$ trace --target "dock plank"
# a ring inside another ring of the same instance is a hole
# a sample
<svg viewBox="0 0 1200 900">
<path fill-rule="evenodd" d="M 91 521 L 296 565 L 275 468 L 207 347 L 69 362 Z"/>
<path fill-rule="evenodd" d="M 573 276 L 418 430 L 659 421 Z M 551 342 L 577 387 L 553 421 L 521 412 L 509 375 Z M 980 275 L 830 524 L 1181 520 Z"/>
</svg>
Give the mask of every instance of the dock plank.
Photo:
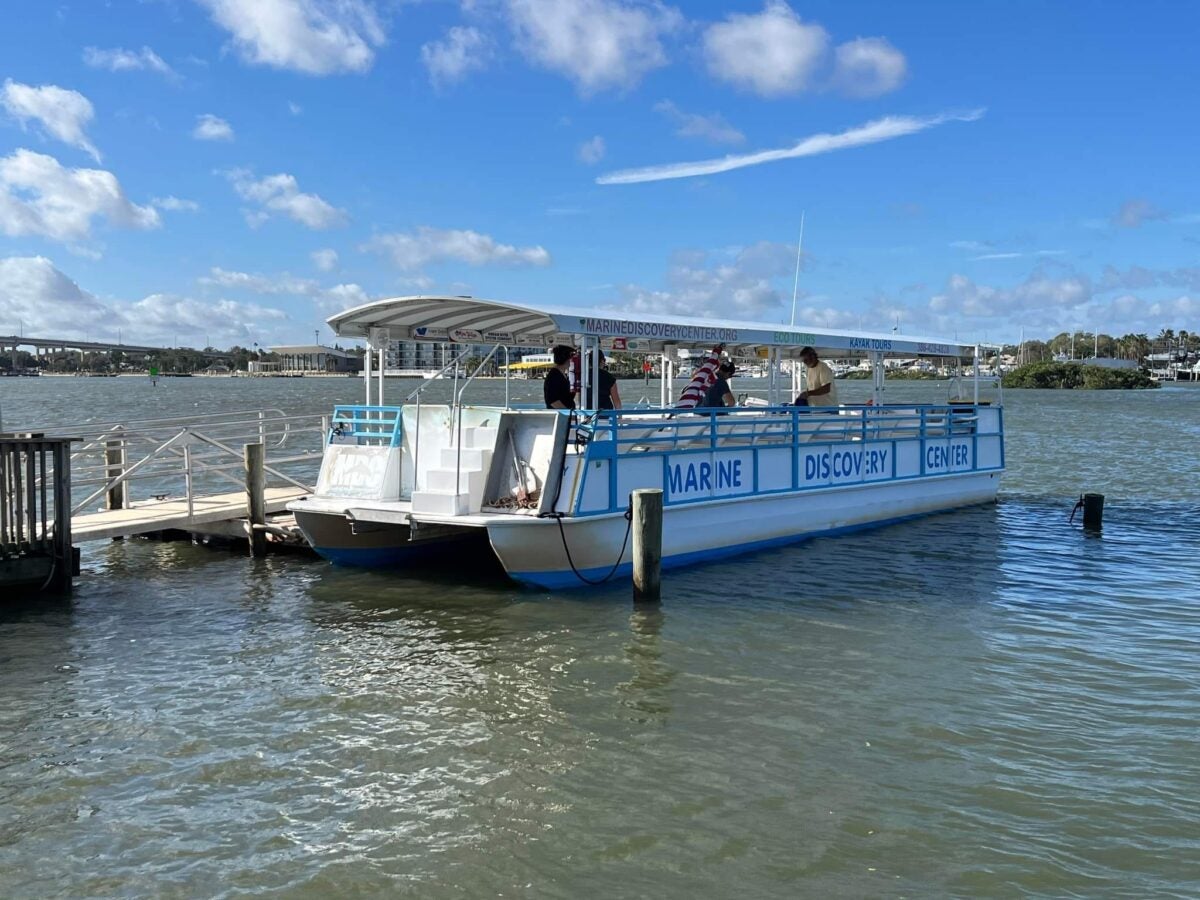
<svg viewBox="0 0 1200 900">
<path fill-rule="evenodd" d="M 72 538 L 75 543 L 170 530 L 187 530 L 192 526 L 246 517 L 246 495 L 242 490 L 224 494 L 196 497 L 193 502 L 193 514 L 189 518 L 186 499 L 169 499 L 161 501 L 139 501 L 126 509 L 101 511 L 73 516 L 72 522 Z M 283 511 L 287 503 L 307 494 L 305 490 L 294 487 L 268 487 L 265 492 L 266 512 L 270 514 Z"/>
</svg>

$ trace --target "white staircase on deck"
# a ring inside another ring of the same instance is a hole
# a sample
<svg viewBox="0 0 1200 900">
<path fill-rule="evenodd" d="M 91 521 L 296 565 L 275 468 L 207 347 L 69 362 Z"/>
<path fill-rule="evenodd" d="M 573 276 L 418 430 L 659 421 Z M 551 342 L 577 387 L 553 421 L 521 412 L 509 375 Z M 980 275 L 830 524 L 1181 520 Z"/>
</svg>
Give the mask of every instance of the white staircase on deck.
<svg viewBox="0 0 1200 900">
<path fill-rule="evenodd" d="M 461 451 L 458 445 L 440 448 L 436 464 L 425 472 L 425 489 L 412 492 L 412 514 L 465 515 L 479 512 L 498 431 L 496 427 L 468 426 L 461 429 Z"/>
</svg>

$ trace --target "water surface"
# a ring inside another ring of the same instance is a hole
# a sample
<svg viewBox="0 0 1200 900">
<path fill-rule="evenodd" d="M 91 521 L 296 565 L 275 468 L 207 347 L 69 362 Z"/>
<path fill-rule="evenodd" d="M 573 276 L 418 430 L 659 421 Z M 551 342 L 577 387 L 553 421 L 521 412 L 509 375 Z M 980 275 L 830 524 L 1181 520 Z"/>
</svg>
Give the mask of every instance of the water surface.
<svg viewBox="0 0 1200 900">
<path fill-rule="evenodd" d="M 181 543 L 90 543 L 71 603 L 4 603 L 0 616 L 0 896 L 325 896 L 1192 897 L 1200 893 L 1200 760 L 1200 562 L 1197 558 L 1200 488 L 1192 447 L 1200 430 L 1200 391 L 1183 387 L 1143 393 L 1005 392 L 1008 468 L 998 504 L 666 574 L 662 607 L 634 609 L 627 584 L 556 595 L 519 588 L 476 561 L 422 576 L 337 569 L 296 555 L 259 560 Z M 0 381 L 5 428 L 269 406 L 297 412 L 360 399 L 353 381 L 329 379 L 101 379 Z M 1066 518 L 1082 489 L 1107 494 L 1104 534 L 1086 535 Z M 944 400 L 944 385 L 889 384 L 889 400 Z M 846 399 L 866 395 L 866 384 L 846 383 Z"/>
</svg>

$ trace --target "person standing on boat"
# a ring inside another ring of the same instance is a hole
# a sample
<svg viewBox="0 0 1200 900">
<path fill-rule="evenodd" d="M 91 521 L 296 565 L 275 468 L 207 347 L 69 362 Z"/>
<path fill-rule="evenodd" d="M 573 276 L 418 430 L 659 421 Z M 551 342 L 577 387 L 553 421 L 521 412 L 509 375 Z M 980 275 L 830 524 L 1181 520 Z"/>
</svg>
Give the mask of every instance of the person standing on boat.
<svg viewBox="0 0 1200 900">
<path fill-rule="evenodd" d="M 800 350 L 800 357 L 806 367 L 806 377 L 807 389 L 799 394 L 795 401 L 796 406 L 831 407 L 838 405 L 834 375 L 828 364 L 820 360 L 814 348 L 806 346 Z"/>
<path fill-rule="evenodd" d="M 714 382 L 707 390 L 699 408 L 728 407 L 736 405 L 736 400 L 730 389 L 728 381 L 734 374 L 735 367 L 732 361 L 726 360 L 719 364 Z"/>
<path fill-rule="evenodd" d="M 574 348 L 564 345 L 557 345 L 551 350 L 554 366 L 547 373 L 544 383 L 544 399 L 547 408 L 570 410 L 575 408 L 570 382 L 567 373 L 572 359 L 575 353 Z"/>
<path fill-rule="evenodd" d="M 599 356 L 600 365 L 598 383 L 598 402 L 596 402 L 597 392 L 596 385 L 589 385 L 589 402 L 583 405 L 583 408 L 594 409 L 621 409 L 621 402 L 616 378 L 608 371 L 606 358 L 602 350 Z M 589 373 L 593 370 L 589 366 Z"/>
</svg>

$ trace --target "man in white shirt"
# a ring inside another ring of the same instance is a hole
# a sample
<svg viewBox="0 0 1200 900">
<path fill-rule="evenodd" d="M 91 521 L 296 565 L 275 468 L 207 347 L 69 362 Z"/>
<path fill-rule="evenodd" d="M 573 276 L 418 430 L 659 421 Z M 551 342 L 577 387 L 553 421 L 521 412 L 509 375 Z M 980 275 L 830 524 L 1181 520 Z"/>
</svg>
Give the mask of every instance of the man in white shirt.
<svg viewBox="0 0 1200 900">
<path fill-rule="evenodd" d="M 834 407 L 838 405 L 836 386 L 831 368 L 824 362 L 820 360 L 815 350 L 811 347 L 803 347 L 800 353 L 800 357 L 806 367 L 807 389 L 801 392 L 795 402 L 795 406 Z"/>
</svg>

